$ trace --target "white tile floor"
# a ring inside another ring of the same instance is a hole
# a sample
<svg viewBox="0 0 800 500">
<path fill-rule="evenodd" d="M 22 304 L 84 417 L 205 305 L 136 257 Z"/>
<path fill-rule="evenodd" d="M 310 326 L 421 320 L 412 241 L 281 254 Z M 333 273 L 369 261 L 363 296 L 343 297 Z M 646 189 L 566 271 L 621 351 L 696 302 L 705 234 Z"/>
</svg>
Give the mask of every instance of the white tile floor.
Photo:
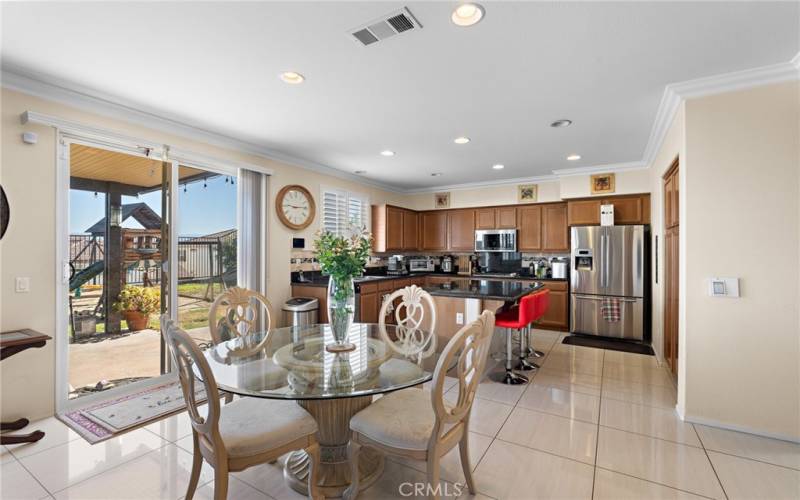
<svg viewBox="0 0 800 500">
<path fill-rule="evenodd" d="M 675 392 L 668 373 L 657 365 L 653 357 L 563 345 L 557 333 L 536 331 L 536 346 L 547 354 L 528 386 L 502 386 L 486 380 L 480 387 L 471 420 L 470 454 L 480 498 L 507 499 L 548 498 L 590 499 L 699 498 L 759 499 L 800 498 L 800 445 L 683 422 L 674 414 Z M 191 430 L 186 415 L 178 415 L 92 447 L 54 418 L 34 424 L 48 433 L 38 444 L 0 448 L 0 499 L 181 499 L 185 493 L 191 462 Z M 285 485 L 279 465 L 263 465 L 232 475 L 228 498 L 250 500 L 302 498 Z M 424 463 L 389 459 L 382 479 L 359 496 L 364 499 L 403 498 L 397 488 L 403 482 L 425 481 Z M 463 481 L 457 450 L 443 459 L 442 479 L 451 487 Z M 205 466 L 196 498 L 213 498 L 213 483 L 211 469 Z"/>
</svg>

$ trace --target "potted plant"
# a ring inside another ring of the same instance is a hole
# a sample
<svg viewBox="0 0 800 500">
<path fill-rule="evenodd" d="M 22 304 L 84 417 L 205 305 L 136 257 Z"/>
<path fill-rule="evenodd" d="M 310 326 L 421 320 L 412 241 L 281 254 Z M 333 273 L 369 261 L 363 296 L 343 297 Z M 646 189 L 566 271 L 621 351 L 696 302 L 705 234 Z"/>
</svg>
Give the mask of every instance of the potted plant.
<svg viewBox="0 0 800 500">
<path fill-rule="evenodd" d="M 123 314 L 128 325 L 129 330 L 133 331 L 146 330 L 151 314 L 160 310 L 160 291 L 154 288 L 126 285 L 118 296 L 118 300 L 113 305 L 115 310 Z"/>
<path fill-rule="evenodd" d="M 352 350 L 355 346 L 347 343 L 347 336 L 352 323 L 355 310 L 355 291 L 353 278 L 362 275 L 369 256 L 371 245 L 371 235 L 363 228 L 350 230 L 351 236 L 342 236 L 326 231 L 319 232 L 314 242 L 314 246 L 322 272 L 330 277 L 327 294 L 329 321 L 335 341 L 334 345 L 325 347 L 328 351 L 337 352 Z"/>
</svg>

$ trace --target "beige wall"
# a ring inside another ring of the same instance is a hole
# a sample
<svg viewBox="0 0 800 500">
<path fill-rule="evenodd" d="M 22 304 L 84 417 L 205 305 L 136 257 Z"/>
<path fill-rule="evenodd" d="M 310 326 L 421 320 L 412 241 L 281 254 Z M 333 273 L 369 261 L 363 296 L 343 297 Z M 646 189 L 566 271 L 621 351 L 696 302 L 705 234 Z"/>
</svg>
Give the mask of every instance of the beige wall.
<svg viewBox="0 0 800 500">
<path fill-rule="evenodd" d="M 490 186 L 466 189 L 456 189 L 450 190 L 450 208 L 460 208 L 484 206 L 513 204 L 517 203 L 517 185 L 510 185 Z M 538 202 L 550 202 L 582 197 L 588 197 L 592 196 L 590 188 L 590 174 L 559 177 L 557 180 L 536 183 L 538 187 Z M 636 170 L 620 171 L 615 174 L 615 195 L 625 194 L 644 193 L 650 192 L 650 170 L 642 168 Z M 408 207 L 418 210 L 429 210 L 434 209 L 434 193 L 421 193 L 408 196 Z"/>
<path fill-rule="evenodd" d="M 615 195 L 626 194 L 646 193 L 650 191 L 650 170 L 643 168 L 642 169 L 621 171 L 615 173 Z M 575 175 L 568 176 L 560 177 L 559 181 L 560 187 L 560 197 L 564 199 L 584 197 L 591 197 L 591 175 Z"/>
<path fill-rule="evenodd" d="M 27 109 L 157 142 L 213 157 L 261 165 L 273 169 L 274 174 L 270 179 L 270 204 L 280 188 L 288 184 L 303 184 L 318 198 L 321 184 L 369 194 L 371 200 L 405 205 L 404 196 L 251 155 L 215 147 L 83 111 L 20 93 L 2 89 L 0 178 L 9 198 L 12 216 L 8 232 L 0 243 L 0 330 L 29 327 L 55 336 L 55 185 L 55 132 L 51 127 L 39 125 L 20 125 L 20 115 Z M 0 386 L 2 390 L 0 416 L 4 421 L 22 416 L 36 418 L 52 415 L 54 408 L 55 344 L 51 341 L 44 349 L 30 350 L 0 363 Z M 267 294 L 277 310 L 290 294 L 290 277 L 289 264 L 292 236 L 305 236 L 308 244 L 318 227 L 318 219 L 304 231 L 295 233 L 282 226 L 270 205 L 268 232 L 268 277 Z M 14 279 L 17 275 L 31 277 L 31 293 L 14 294 Z M 40 134 L 37 145 L 25 145 L 20 139 L 24 130 Z"/>
<path fill-rule="evenodd" d="M 800 84 L 796 81 L 686 101 L 685 106 L 685 155 L 681 167 L 683 193 L 681 227 L 685 248 L 682 304 L 686 313 L 680 337 L 680 354 L 685 367 L 685 415 L 688 420 L 709 421 L 736 428 L 800 440 L 800 325 L 797 318 L 800 301 L 800 116 Z M 741 298 L 709 298 L 706 279 L 716 276 L 740 278 Z"/>
<path fill-rule="evenodd" d="M 650 176 L 650 185 L 648 190 L 651 194 L 651 263 L 653 280 L 657 274 L 659 279 L 657 284 L 653 281 L 652 286 L 652 344 L 658 358 L 663 362 L 663 300 L 664 271 L 663 182 L 663 176 L 677 157 L 683 158 L 684 144 L 684 112 L 682 104 L 676 114 L 671 125 L 666 134 L 662 145 L 653 162 L 647 171 Z M 658 252 L 658 269 L 656 269 L 656 252 Z M 658 248 L 654 244 L 658 237 Z"/>
</svg>

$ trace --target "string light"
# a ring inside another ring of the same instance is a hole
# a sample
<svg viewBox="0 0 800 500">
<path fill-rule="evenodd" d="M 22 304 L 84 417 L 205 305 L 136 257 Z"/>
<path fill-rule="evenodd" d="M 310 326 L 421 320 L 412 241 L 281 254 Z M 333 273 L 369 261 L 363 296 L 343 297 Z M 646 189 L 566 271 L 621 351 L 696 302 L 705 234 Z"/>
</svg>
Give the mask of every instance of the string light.
<svg viewBox="0 0 800 500">
<path fill-rule="evenodd" d="M 234 185 L 235 181 L 233 177 L 231 177 L 231 185 Z"/>
<path fill-rule="evenodd" d="M 228 183 L 229 181 L 228 177 L 225 177 L 225 183 Z"/>
<path fill-rule="evenodd" d="M 207 188 L 207 180 L 208 179 L 204 178 L 204 183 L 203 187 L 204 189 Z"/>
<path fill-rule="evenodd" d="M 183 192 L 186 193 L 187 193 L 187 184 L 184 184 L 184 188 Z"/>
<path fill-rule="evenodd" d="M 95 191 L 94 194 L 94 198 L 97 198 L 98 196 L 98 192 Z"/>
</svg>

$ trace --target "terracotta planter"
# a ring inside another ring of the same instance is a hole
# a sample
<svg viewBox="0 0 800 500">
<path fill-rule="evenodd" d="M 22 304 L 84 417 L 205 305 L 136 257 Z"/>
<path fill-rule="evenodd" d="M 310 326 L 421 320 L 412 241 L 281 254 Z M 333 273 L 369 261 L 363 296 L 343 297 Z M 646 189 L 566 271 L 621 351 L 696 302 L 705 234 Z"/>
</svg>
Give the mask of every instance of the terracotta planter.
<svg viewBox="0 0 800 500">
<path fill-rule="evenodd" d="M 146 329 L 148 325 L 150 315 L 146 314 L 136 311 L 125 311 L 124 316 L 130 331 L 138 331 Z"/>
</svg>

